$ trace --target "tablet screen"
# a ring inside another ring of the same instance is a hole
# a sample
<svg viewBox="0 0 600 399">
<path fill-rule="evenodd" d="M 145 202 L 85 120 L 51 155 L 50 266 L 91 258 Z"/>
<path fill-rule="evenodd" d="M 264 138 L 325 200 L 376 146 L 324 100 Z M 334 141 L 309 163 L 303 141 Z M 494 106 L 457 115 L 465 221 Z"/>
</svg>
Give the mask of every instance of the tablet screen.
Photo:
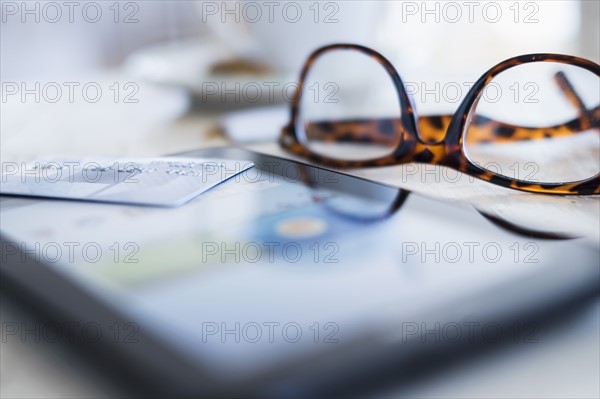
<svg viewBox="0 0 600 399">
<path fill-rule="evenodd" d="M 220 185 L 183 206 L 170 209 L 52 200 L 2 198 L 2 233 L 26 253 L 39 258 L 48 266 L 89 290 L 90 294 L 120 310 L 140 329 L 151 331 L 179 352 L 194 359 L 216 375 L 227 373 L 228 378 L 242 378 L 281 366 L 314 353 L 342 348 L 380 335 L 389 336 L 391 319 L 404 323 L 453 301 L 464 304 L 463 314 L 469 314 L 471 298 L 488 288 L 573 262 L 573 247 L 581 267 L 597 262 L 597 252 L 568 243 L 548 243 L 522 238 L 497 228 L 470 210 L 412 195 L 397 212 L 391 212 L 402 191 L 274 158 L 266 158 L 270 165 L 261 164 Z M 574 266 L 573 274 L 583 271 Z"/>
</svg>

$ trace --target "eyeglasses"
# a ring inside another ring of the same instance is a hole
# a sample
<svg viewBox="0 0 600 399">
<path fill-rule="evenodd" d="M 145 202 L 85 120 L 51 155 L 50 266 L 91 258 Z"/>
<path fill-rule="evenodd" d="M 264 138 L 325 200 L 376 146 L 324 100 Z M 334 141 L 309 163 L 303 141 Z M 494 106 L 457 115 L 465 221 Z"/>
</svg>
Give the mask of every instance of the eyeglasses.
<svg viewBox="0 0 600 399">
<path fill-rule="evenodd" d="M 342 168 L 374 167 L 414 162 L 448 167 L 494 184 L 526 192 L 567 195 L 591 195 L 600 193 L 600 65 L 578 57 L 555 54 L 531 54 L 511 58 L 493 67 L 471 86 L 454 115 L 433 115 L 418 118 L 406 87 L 392 64 L 378 52 L 363 46 L 350 44 L 336 44 L 317 49 L 307 60 L 302 70 L 297 94 L 291 105 L 291 119 L 282 132 L 279 143 L 288 151 L 328 166 Z M 436 87 L 448 99 L 458 98 L 459 82 Z"/>
</svg>

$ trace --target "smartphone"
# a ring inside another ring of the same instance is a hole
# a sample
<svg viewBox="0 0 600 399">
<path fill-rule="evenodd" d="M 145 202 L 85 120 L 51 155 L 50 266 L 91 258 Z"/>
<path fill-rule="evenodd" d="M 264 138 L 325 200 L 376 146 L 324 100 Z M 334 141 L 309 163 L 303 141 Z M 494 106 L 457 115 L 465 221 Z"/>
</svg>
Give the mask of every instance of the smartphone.
<svg viewBox="0 0 600 399">
<path fill-rule="evenodd" d="M 63 200 L 0 197 L 2 281 L 45 309 L 55 323 L 47 334 L 73 337 L 73 345 L 90 349 L 90 361 L 103 361 L 108 369 L 122 365 L 135 389 L 155 395 L 314 396 L 355 393 L 393 369 L 395 374 L 412 369 L 419 360 L 456 350 L 511 340 L 536 339 L 536 318 L 575 298 L 599 293 L 598 245 L 584 240 L 544 240 L 520 236 L 491 223 L 465 204 L 438 201 L 337 172 L 237 148 L 216 148 L 178 154 L 182 156 L 253 161 L 255 166 L 178 208 L 160 208 Z"/>
</svg>

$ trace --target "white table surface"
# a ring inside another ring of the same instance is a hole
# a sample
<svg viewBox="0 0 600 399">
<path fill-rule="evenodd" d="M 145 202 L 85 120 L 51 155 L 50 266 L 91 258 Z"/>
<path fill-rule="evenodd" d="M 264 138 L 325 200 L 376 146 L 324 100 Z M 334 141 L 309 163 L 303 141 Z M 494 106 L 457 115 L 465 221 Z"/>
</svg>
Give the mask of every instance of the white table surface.
<svg viewBox="0 0 600 399">
<path fill-rule="evenodd" d="M 104 98 L 96 105 L 83 102 L 48 104 L 13 100 L 2 102 L 0 115 L 1 139 L 0 154 L 2 162 L 13 161 L 20 162 L 51 155 L 92 156 L 96 155 L 151 156 L 229 144 L 228 140 L 219 132 L 219 115 L 215 112 L 187 112 L 188 104 L 184 93 L 167 91 L 139 82 L 138 104 L 115 103 L 111 98 Z M 600 301 L 594 300 L 578 311 L 568 323 L 543 333 L 539 343 L 524 347 L 510 347 L 500 353 L 489 354 L 403 389 L 382 391 L 378 396 L 442 397 L 600 397 Z M 61 345 L 48 343 L 32 344 L 13 339 L 2 340 L 0 347 L 0 397 L 107 397 L 122 396 L 122 392 L 109 380 Z M 470 203 L 495 212 L 516 212 L 513 216 L 530 215 L 532 207 L 567 231 L 581 231 L 597 241 L 599 236 L 600 203 L 598 198 L 591 199 L 534 197 L 482 183 L 469 185 L 467 193 L 457 185 L 423 183 L 419 180 L 399 179 L 399 168 L 386 168 L 381 170 L 355 171 L 358 175 L 402 186 L 427 195 Z M 2 323 L 28 321 L 33 317 L 4 294 L 0 294 L 0 318 Z M 108 88 L 114 81 L 127 82 L 133 79 L 120 72 L 97 72 L 81 78 L 96 81 Z M 265 144 L 252 147 L 269 153 L 280 153 L 276 145 Z"/>
</svg>

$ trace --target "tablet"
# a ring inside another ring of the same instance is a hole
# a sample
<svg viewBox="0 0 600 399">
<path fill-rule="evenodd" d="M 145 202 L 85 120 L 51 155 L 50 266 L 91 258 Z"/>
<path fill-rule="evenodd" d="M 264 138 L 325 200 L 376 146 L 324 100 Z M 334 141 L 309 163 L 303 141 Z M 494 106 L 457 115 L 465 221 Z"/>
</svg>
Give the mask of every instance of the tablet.
<svg viewBox="0 0 600 399">
<path fill-rule="evenodd" d="M 49 339 L 61 339 L 95 349 L 110 367 L 126 364 L 140 390 L 173 395 L 215 395 L 313 396 L 353 392 L 390 368 L 410 368 L 415 359 L 450 348 L 536 339 L 535 316 L 575 297 L 599 292 L 598 246 L 583 240 L 545 240 L 522 237 L 489 222 L 469 206 L 442 202 L 333 171 L 234 148 L 216 148 L 179 154 L 186 157 L 221 158 L 254 161 L 255 167 L 219 185 L 182 206 L 171 209 L 63 200 L 48 200 L 1 197 L 2 278 L 38 303 L 45 306 L 57 322 L 39 333 Z"/>
</svg>

